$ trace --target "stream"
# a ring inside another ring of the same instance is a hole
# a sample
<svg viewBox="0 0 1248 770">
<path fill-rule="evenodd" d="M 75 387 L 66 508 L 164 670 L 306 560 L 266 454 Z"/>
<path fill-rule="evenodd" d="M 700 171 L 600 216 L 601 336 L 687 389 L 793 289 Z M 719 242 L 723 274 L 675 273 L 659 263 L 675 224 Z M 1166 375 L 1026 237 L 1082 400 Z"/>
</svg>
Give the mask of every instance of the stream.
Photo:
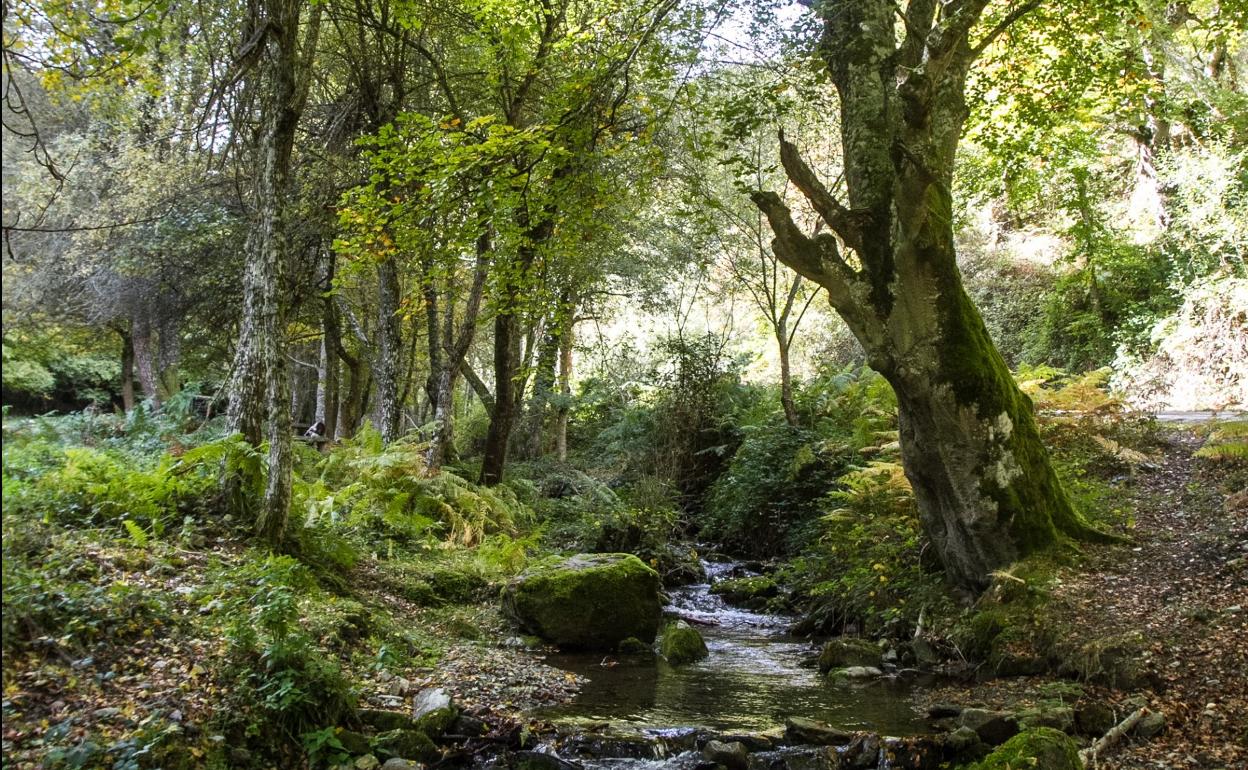
<svg viewBox="0 0 1248 770">
<path fill-rule="evenodd" d="M 815 719 L 848 730 L 867 730 L 885 735 L 904 736 L 924 731 L 924 724 L 912 708 L 908 697 L 914 685 L 886 678 L 857 685 L 837 686 L 826 683 L 816 668 L 801 665 L 818 652 L 810 642 L 787 634 L 792 618 L 753 612 L 729 606 L 709 591 L 715 581 L 744 574 L 739 563 L 705 562 L 709 582 L 670 590 L 666 615 L 687 620 L 702 633 L 710 653 L 706 660 L 674 668 L 660 657 L 562 653 L 550 654 L 545 662 L 588 679 L 574 702 L 545 710 L 540 716 L 560 724 L 585 726 L 609 723 L 611 727 L 651 732 L 693 727 L 722 732 L 756 732 L 782 727 L 787 717 L 798 716 Z"/>
</svg>

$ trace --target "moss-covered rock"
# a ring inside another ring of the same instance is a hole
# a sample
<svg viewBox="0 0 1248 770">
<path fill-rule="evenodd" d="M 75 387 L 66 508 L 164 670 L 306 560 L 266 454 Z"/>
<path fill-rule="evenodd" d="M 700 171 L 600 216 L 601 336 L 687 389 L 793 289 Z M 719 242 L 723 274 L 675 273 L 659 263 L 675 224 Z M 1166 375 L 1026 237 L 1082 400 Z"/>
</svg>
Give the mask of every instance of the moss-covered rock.
<svg viewBox="0 0 1248 770">
<path fill-rule="evenodd" d="M 652 653 L 651 646 L 634 637 L 628 637 L 619 643 L 617 650 L 620 654 L 629 655 L 639 655 Z"/>
<path fill-rule="evenodd" d="M 715 583 L 711 588 L 711 593 L 722 597 L 725 602 L 750 609 L 764 609 L 767 605 L 769 600 L 779 595 L 780 589 L 777 583 L 769 577 L 761 576 L 752 576 L 720 581 Z"/>
<path fill-rule="evenodd" d="M 579 554 L 570 558 L 536 565 L 511 581 L 504 590 L 503 610 L 524 628 L 548 641 L 567 649 L 590 649 L 614 651 L 623 639 L 633 636 L 644 642 L 653 642 L 661 620 L 660 579 L 656 572 L 631 554 Z"/>
<path fill-rule="evenodd" d="M 1017 770 L 1024 767 L 1033 770 L 1083 770 L 1083 765 L 1078 755 L 1077 745 L 1069 736 L 1055 729 L 1042 727 L 1020 732 L 996 749 L 981 761 L 973 766 L 969 770 Z"/>
<path fill-rule="evenodd" d="M 881 661 L 881 651 L 876 644 L 864 639 L 843 637 L 828 641 L 824 646 L 819 656 L 818 665 L 820 672 L 825 674 L 834 669 L 856 666 L 878 666 Z"/>
<path fill-rule="evenodd" d="M 682 665 L 704 659 L 709 655 L 709 651 L 700 633 L 685 622 L 677 622 L 670 625 L 665 629 L 660 646 L 661 653 L 669 664 L 676 666 Z"/>
<path fill-rule="evenodd" d="M 441 757 L 441 753 L 433 742 L 423 731 L 409 729 L 398 729 L 381 733 L 374 738 L 372 744 L 378 755 L 386 758 L 397 757 L 416 760 L 427 763 L 435 761 Z"/>
</svg>

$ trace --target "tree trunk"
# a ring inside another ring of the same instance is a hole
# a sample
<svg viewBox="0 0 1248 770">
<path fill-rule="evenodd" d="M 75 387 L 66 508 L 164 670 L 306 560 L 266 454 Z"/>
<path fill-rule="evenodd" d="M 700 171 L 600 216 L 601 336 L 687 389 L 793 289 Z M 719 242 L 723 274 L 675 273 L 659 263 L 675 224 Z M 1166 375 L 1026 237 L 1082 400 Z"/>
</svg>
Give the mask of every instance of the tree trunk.
<svg viewBox="0 0 1248 770">
<path fill-rule="evenodd" d="M 559 365 L 559 390 L 561 397 L 556 417 L 555 440 L 557 457 L 560 463 L 567 462 L 568 426 L 570 409 L 573 341 L 575 319 L 569 318 L 563 332 L 560 336 Z"/>
<path fill-rule="evenodd" d="M 340 404 L 337 430 L 336 435 L 340 438 L 349 438 L 353 436 L 359 425 L 364 405 L 367 400 L 369 386 L 367 368 L 361 356 L 346 361 L 348 371 L 350 378 L 345 399 Z"/>
<path fill-rule="evenodd" d="M 537 360 L 533 391 L 527 406 L 524 452 L 525 456 L 530 459 L 540 458 L 543 453 L 543 430 L 545 426 L 547 408 L 556 383 L 556 368 L 560 345 L 560 328 L 563 324 L 557 319 L 552 319 L 537 354 Z"/>
<path fill-rule="evenodd" d="M 494 371 L 495 377 L 494 404 L 485 442 L 483 461 L 479 482 L 489 487 L 501 482 L 507 458 L 510 434 L 515 420 L 516 411 L 516 378 L 519 373 L 520 343 L 519 320 L 513 307 L 497 311 L 494 323 Z"/>
<path fill-rule="evenodd" d="M 132 336 L 127 332 L 119 332 L 122 338 L 121 377 L 121 391 L 123 410 L 128 414 L 133 410 L 135 403 L 134 378 L 135 356 Z"/>
<path fill-rule="evenodd" d="M 790 348 L 786 329 L 782 326 L 777 329 L 777 337 L 780 367 L 781 402 L 787 423 L 794 428 L 799 427 L 799 420 L 794 401 L 790 359 Z"/>
<path fill-rule="evenodd" d="M 1005 26 L 997 26 L 975 46 L 969 38 L 987 2 L 983 0 L 954 5 L 938 16 L 935 0 L 911 0 L 905 12 L 905 37 L 898 45 L 892 0 L 829 0 L 817 6 L 824 27 L 820 50 L 839 97 L 847 204 L 832 194 L 800 156 L 797 147 L 780 137 L 781 160 L 787 175 L 838 238 L 828 233 L 805 235 L 777 194 L 760 192 L 751 195 L 774 231 L 773 249 L 783 262 L 827 290 L 831 303 L 866 350 L 869 364 L 887 378 L 898 395 L 903 464 L 918 503 L 924 530 L 952 581 L 977 589 L 987 585 L 993 570 L 1056 541 L 1060 532 L 1077 537 L 1097 535 L 1077 515 L 1055 475 L 1037 432 L 1030 400 L 1019 391 L 960 280 L 953 240 L 952 174 L 957 145 L 967 113 L 964 95 L 966 75 L 976 56 Z M 841 258 L 841 243 L 856 252 L 860 268 Z"/>
<path fill-rule="evenodd" d="M 145 400 L 149 400 L 159 407 L 160 398 L 156 368 L 156 350 L 150 323 L 146 317 L 138 316 L 131 324 L 131 342 L 133 349 L 135 365 Z"/>
<path fill-rule="evenodd" d="M 378 351 L 374 367 L 374 375 L 377 386 L 376 421 L 383 443 L 388 444 L 398 437 L 400 408 L 399 397 L 399 371 L 402 345 L 399 312 L 399 287 L 397 267 L 394 258 L 387 258 L 378 264 Z"/>
<path fill-rule="evenodd" d="M 231 428 L 242 431 L 252 443 L 259 443 L 260 414 L 268 418 L 268 472 L 264 501 L 255 526 L 259 537 L 274 545 L 282 541 L 289 513 L 292 468 L 290 399 L 285 334 L 286 303 L 284 289 L 289 238 L 286 206 L 290 185 L 290 165 L 296 129 L 306 98 L 322 6 L 312 6 L 310 28 L 300 51 L 300 18 L 304 4 L 298 0 L 267 0 L 263 5 L 259 75 L 261 83 L 261 116 L 255 184 L 256 216 L 244 283 L 244 322 L 232 380 L 229 414 Z M 262 381 L 264 400 L 260 398 Z"/>
</svg>

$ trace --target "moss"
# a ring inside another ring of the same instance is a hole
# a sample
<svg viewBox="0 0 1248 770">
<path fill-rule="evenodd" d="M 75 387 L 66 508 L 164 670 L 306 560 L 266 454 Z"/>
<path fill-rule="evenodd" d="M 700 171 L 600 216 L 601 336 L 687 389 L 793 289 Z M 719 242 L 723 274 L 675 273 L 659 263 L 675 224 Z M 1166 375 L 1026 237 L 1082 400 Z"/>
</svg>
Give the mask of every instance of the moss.
<svg viewBox="0 0 1248 770">
<path fill-rule="evenodd" d="M 634 637 L 628 637 L 619 643 L 617 650 L 620 654 L 633 655 L 651 653 L 651 646 Z"/>
<path fill-rule="evenodd" d="M 874 643 L 864 639 L 846 638 L 831 639 L 823 648 L 818 659 L 818 668 L 821 673 L 826 673 L 834 669 L 856 666 L 879 666 L 881 659 L 880 648 Z"/>
<path fill-rule="evenodd" d="M 754 576 L 721 581 L 714 584 L 711 589 L 712 594 L 720 596 L 728 603 L 752 609 L 764 609 L 770 599 L 778 596 L 780 588 L 772 578 L 760 576 Z"/>
<path fill-rule="evenodd" d="M 697 630 L 682 622 L 678 622 L 668 626 L 663 635 L 660 647 L 661 653 L 669 664 L 676 666 L 682 665 L 704 659 L 709 655 L 709 651 L 701 635 Z"/>
<path fill-rule="evenodd" d="M 433 742 L 423 731 L 409 729 L 398 729 L 381 733 L 374 738 L 372 744 L 378 755 L 384 758 L 396 757 L 429 763 L 441 758 L 441 753 Z"/>
<path fill-rule="evenodd" d="M 978 763 L 967 770 L 1020 770 L 1024 768 L 1031 770 L 1084 770 L 1078 755 L 1077 745 L 1069 736 L 1053 728 L 1039 727 L 1020 732 L 999 747 Z"/>
<path fill-rule="evenodd" d="M 526 629 L 559 646 L 571 649 L 600 649 L 612 651 L 626 638 L 635 637 L 644 642 L 652 642 L 657 634 L 661 613 L 659 575 L 631 554 L 581 554 L 568 559 L 549 561 L 531 568 L 508 584 L 504 592 L 504 610 Z"/>
</svg>

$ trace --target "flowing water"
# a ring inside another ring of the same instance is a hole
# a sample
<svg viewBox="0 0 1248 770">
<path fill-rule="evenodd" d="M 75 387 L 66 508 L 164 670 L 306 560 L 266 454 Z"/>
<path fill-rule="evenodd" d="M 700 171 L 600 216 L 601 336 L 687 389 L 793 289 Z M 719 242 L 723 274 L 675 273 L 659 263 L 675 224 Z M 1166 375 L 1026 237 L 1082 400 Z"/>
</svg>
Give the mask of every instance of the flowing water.
<svg viewBox="0 0 1248 770">
<path fill-rule="evenodd" d="M 848 686 L 828 685 L 815 669 L 801 664 L 817 652 L 811 644 L 786 633 L 793 619 L 732 608 L 711 593 L 709 583 L 672 590 L 667 614 L 687 620 L 701 631 L 710 652 L 708 659 L 674 668 L 657 656 L 611 656 L 561 653 L 548 656 L 547 663 L 584 676 L 587 680 L 575 702 L 545 711 L 543 717 L 562 723 L 600 724 L 651 731 L 681 727 L 700 727 L 722 732 L 765 730 L 783 725 L 788 716 L 808 717 L 850 730 L 867 730 L 889 735 L 907 735 L 923 731 L 924 726 L 909 704 L 910 686 L 886 679 Z M 730 563 L 706 563 L 710 582 L 740 572 L 740 565 Z"/>
</svg>

